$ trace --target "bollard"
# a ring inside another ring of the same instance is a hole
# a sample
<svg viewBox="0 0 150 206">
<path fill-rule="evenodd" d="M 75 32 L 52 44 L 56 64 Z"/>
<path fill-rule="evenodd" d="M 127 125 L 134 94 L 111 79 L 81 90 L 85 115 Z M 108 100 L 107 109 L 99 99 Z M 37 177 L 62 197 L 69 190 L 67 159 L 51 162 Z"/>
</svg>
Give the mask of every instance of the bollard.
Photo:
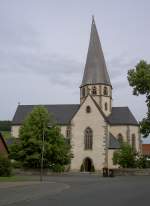
<svg viewBox="0 0 150 206">
<path fill-rule="evenodd" d="M 106 168 L 103 168 L 103 177 L 108 177 L 108 168 L 104 167 Z"/>
<path fill-rule="evenodd" d="M 114 177 L 114 170 L 113 169 L 109 169 L 109 177 Z"/>
</svg>

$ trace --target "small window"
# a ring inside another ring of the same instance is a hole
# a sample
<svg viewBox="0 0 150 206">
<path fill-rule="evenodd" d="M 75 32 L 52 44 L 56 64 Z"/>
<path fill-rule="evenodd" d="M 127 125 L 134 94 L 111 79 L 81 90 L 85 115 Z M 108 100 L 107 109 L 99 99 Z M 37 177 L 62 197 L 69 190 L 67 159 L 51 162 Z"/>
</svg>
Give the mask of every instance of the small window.
<svg viewBox="0 0 150 206">
<path fill-rule="evenodd" d="M 123 142 L 123 138 L 122 134 L 119 133 L 118 136 L 118 140 L 121 145 Z"/>
<path fill-rule="evenodd" d="M 91 107 L 89 106 L 86 107 L 86 112 L 89 113 L 91 112 Z"/>
<path fill-rule="evenodd" d="M 97 94 L 97 91 L 95 85 L 92 89 L 92 94 L 95 95 Z"/>
<path fill-rule="evenodd" d="M 103 92 L 103 94 L 107 96 L 108 94 L 108 89 L 105 85 Z"/>
<path fill-rule="evenodd" d="M 71 130 L 70 132 L 70 127 L 67 127 L 66 132 L 66 137 L 69 138 L 70 138 L 70 136 Z"/>
<path fill-rule="evenodd" d="M 85 88 L 82 88 L 82 95 L 84 98 L 85 94 Z"/>
<path fill-rule="evenodd" d="M 105 103 L 105 111 L 109 110 L 108 109 L 108 105 L 109 104 Z"/>
<path fill-rule="evenodd" d="M 132 134 L 132 148 L 135 149 L 136 147 L 136 139 L 135 134 Z"/>
</svg>

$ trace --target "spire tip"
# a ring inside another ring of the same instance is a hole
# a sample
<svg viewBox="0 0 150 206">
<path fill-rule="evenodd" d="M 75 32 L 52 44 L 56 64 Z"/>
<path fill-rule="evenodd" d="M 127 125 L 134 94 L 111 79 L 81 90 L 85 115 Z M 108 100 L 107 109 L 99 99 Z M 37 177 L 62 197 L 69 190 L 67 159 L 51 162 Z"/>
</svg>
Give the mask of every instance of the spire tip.
<svg viewBox="0 0 150 206">
<path fill-rule="evenodd" d="M 95 23 L 94 16 L 93 14 L 92 16 L 92 24 L 94 24 Z"/>
</svg>

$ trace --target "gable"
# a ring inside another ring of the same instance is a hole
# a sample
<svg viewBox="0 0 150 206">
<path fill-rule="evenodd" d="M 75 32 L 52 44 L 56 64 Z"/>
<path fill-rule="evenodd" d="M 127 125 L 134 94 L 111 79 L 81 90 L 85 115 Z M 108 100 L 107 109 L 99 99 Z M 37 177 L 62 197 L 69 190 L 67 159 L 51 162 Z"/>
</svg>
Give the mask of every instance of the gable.
<svg viewBox="0 0 150 206">
<path fill-rule="evenodd" d="M 95 100 L 89 95 L 85 98 L 85 99 L 83 103 L 82 103 L 80 107 L 75 114 L 72 120 L 72 122 L 76 119 L 78 119 L 78 121 L 83 121 L 83 119 L 88 118 L 92 118 L 92 119 L 94 122 L 96 118 L 99 121 L 104 121 L 102 122 L 106 121 L 106 117 L 105 116 L 98 105 L 97 104 Z M 91 111 L 90 113 L 87 113 L 86 108 L 89 107 L 90 107 Z"/>
</svg>

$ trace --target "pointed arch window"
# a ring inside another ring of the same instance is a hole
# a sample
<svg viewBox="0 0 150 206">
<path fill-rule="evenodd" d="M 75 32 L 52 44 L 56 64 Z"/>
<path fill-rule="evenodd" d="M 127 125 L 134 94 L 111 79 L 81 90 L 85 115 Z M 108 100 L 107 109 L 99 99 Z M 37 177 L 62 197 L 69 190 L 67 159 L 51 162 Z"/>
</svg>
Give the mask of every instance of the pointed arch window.
<svg viewBox="0 0 150 206">
<path fill-rule="evenodd" d="M 92 150 L 93 144 L 93 132 L 91 128 L 89 127 L 85 129 L 85 133 L 84 136 L 85 134 L 84 139 L 85 150 Z"/>
<path fill-rule="evenodd" d="M 108 94 L 108 88 L 105 86 L 103 90 L 103 93 L 106 97 Z"/>
<path fill-rule="evenodd" d="M 135 134 L 132 134 L 132 138 L 131 136 L 132 140 L 132 148 L 135 149 L 136 147 L 136 138 Z"/>
<path fill-rule="evenodd" d="M 121 133 L 119 133 L 118 136 L 118 140 L 121 145 L 123 142 L 123 137 Z"/>
<path fill-rule="evenodd" d="M 97 94 L 97 90 L 95 85 L 92 89 L 92 94 L 95 95 Z"/>
<path fill-rule="evenodd" d="M 108 109 L 108 105 L 106 101 L 105 106 L 105 111 L 109 110 Z"/>
<path fill-rule="evenodd" d="M 82 91 L 82 95 L 84 98 L 85 94 L 85 88 L 83 86 Z"/>
</svg>

